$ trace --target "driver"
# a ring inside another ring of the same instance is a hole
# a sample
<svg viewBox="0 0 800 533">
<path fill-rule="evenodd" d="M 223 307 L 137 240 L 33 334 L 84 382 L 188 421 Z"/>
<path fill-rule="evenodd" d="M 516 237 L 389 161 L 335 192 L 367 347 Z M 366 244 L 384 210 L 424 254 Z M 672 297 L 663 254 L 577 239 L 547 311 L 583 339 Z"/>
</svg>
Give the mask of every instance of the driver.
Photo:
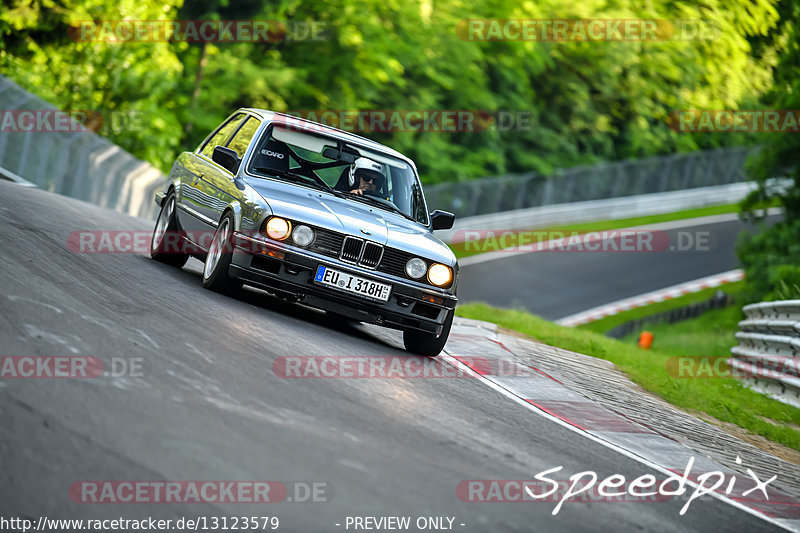
<svg viewBox="0 0 800 533">
<path fill-rule="evenodd" d="M 383 173 L 383 165 L 365 157 L 360 157 L 352 163 L 349 172 L 349 179 L 350 193 L 362 195 L 363 194 L 369 194 L 375 196 L 383 196 L 385 177 Z"/>
</svg>

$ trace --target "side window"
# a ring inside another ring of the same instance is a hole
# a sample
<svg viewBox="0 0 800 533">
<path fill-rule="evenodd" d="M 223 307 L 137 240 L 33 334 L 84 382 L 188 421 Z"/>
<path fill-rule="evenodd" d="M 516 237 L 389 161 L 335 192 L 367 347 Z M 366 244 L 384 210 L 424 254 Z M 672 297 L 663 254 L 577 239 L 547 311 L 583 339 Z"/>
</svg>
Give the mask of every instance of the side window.
<svg viewBox="0 0 800 533">
<path fill-rule="evenodd" d="M 260 125 L 260 121 L 254 117 L 250 117 L 239 130 L 228 144 L 228 148 L 235 150 L 239 158 L 241 159 L 250 143 L 253 136 Z"/>
<path fill-rule="evenodd" d="M 200 152 L 209 158 L 211 158 L 213 153 L 214 147 L 218 145 L 225 146 L 233 133 L 247 116 L 240 113 L 235 116 L 224 125 L 205 145 Z"/>
</svg>

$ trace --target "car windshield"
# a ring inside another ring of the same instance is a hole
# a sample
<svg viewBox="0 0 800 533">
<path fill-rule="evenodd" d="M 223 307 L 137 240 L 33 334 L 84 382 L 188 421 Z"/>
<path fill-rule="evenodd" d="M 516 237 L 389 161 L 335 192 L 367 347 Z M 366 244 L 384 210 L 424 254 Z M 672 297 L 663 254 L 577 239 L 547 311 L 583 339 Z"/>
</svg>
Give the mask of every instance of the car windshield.
<svg viewBox="0 0 800 533">
<path fill-rule="evenodd" d="M 247 169 L 253 175 L 285 180 L 328 191 L 351 201 L 364 203 L 377 208 L 395 212 L 422 224 L 427 224 L 428 220 L 423 195 L 417 176 L 409 164 L 391 155 L 321 135 L 274 125 L 267 129 L 258 142 Z"/>
</svg>

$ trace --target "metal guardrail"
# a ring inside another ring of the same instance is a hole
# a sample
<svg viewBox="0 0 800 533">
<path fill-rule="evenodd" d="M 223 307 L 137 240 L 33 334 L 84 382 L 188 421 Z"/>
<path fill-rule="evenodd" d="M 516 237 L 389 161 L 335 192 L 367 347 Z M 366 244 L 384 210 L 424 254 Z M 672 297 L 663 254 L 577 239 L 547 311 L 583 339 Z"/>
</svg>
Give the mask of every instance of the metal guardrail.
<svg viewBox="0 0 800 533">
<path fill-rule="evenodd" d="M 0 167 L 4 168 L 7 179 L 28 181 L 45 190 L 76 198 L 134 215 L 154 218 L 156 207 L 152 199 L 154 193 L 164 187 L 166 178 L 163 173 L 148 163 L 137 158 L 98 134 L 86 129 L 71 131 L 49 131 L 32 127 L 30 131 L 5 131 L 0 134 Z M 0 74 L 0 111 L 16 113 L 23 111 L 56 111 L 56 107 L 22 88 Z"/>
<path fill-rule="evenodd" d="M 557 169 L 549 178 L 533 173 L 486 178 L 462 182 L 446 183 L 425 187 L 425 194 L 430 208 L 451 211 L 458 217 L 469 217 L 536 207 L 641 195 L 732 184 L 749 180 L 744 170 L 746 158 L 758 151 L 759 147 L 729 147 L 694 152 L 574 167 L 566 169 Z"/>
<path fill-rule="evenodd" d="M 466 237 L 466 232 L 478 230 L 485 231 L 505 231 L 522 230 L 612 219 L 628 218 L 666 213 L 715 205 L 738 203 L 756 186 L 752 181 L 732 184 L 607 199 L 543 206 L 476 216 L 457 218 L 452 229 L 436 231 L 437 236 L 446 242 L 462 242 Z"/>
<path fill-rule="evenodd" d="M 644 326 L 651 324 L 656 324 L 665 322 L 670 324 L 697 317 L 709 310 L 721 309 L 731 305 L 734 301 L 732 296 L 718 289 L 712 297 L 706 300 L 692 303 L 688 305 L 626 322 L 607 331 L 605 335 L 612 338 L 621 339 L 632 332 L 638 330 Z"/>
<path fill-rule="evenodd" d="M 800 299 L 752 304 L 744 307 L 745 319 L 739 323 L 740 331 L 735 334 L 739 344 L 731 349 L 733 358 L 728 361 L 735 373 L 741 375 L 744 381 L 753 389 L 771 396 L 785 403 L 800 407 Z"/>
</svg>

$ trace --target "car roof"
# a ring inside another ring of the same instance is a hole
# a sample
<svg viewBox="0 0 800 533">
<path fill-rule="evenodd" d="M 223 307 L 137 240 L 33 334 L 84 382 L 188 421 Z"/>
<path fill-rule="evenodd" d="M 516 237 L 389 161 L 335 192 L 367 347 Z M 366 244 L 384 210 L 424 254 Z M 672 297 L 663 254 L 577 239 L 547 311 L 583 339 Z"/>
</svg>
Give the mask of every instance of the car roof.
<svg viewBox="0 0 800 533">
<path fill-rule="evenodd" d="M 306 123 L 315 130 L 326 135 L 348 142 L 354 143 L 386 153 L 401 159 L 409 163 L 412 167 L 416 169 L 413 161 L 406 156 L 389 147 L 367 138 L 352 133 L 319 123 L 291 115 L 257 108 L 241 108 L 240 111 L 247 111 L 255 114 L 266 120 L 272 120 L 276 117 L 286 118 L 301 124 Z"/>
</svg>

